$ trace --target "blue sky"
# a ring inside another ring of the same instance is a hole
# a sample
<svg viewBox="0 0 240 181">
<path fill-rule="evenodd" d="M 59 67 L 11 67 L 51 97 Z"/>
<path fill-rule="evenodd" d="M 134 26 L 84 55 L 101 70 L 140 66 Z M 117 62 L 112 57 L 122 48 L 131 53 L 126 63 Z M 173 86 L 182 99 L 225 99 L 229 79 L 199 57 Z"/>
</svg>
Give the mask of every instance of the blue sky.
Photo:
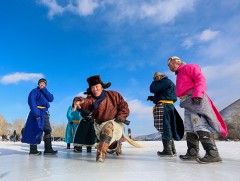
<svg viewBox="0 0 240 181">
<path fill-rule="evenodd" d="M 167 59 L 171 56 L 178 56 L 188 63 L 195 63 L 200 65 L 207 79 L 208 93 L 219 110 L 239 99 L 240 45 L 240 1 L 235 0 L 131 0 L 22 0 L 2 0 L 0 5 L 0 113 L 9 123 L 19 118 L 26 118 L 29 111 L 27 100 L 29 92 L 36 87 L 39 78 L 44 77 L 48 80 L 48 90 L 54 94 L 55 99 L 50 109 L 52 123 L 60 123 L 67 122 L 66 115 L 67 110 L 74 96 L 82 94 L 88 86 L 86 79 L 92 75 L 101 75 L 103 82 L 113 83 L 109 90 L 115 90 L 121 93 L 128 103 L 131 113 L 128 119 L 131 121 L 130 127 L 134 136 L 157 132 L 153 126 L 152 109 L 152 103 L 146 101 L 154 72 L 159 71 L 166 74 L 169 78 L 175 82 L 175 75 L 168 70 Z M 182 116 L 183 110 L 178 107 L 178 101 L 175 105 Z"/>
</svg>

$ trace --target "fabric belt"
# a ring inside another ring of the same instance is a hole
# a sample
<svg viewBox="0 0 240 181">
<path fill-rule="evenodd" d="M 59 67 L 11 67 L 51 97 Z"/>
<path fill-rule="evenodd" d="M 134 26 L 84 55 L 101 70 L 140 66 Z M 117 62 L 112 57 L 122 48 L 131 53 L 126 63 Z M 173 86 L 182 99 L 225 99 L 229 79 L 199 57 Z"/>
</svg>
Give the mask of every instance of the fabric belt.
<svg viewBox="0 0 240 181">
<path fill-rule="evenodd" d="M 72 122 L 75 124 L 79 124 L 79 120 L 73 120 Z"/>
<path fill-rule="evenodd" d="M 37 108 L 42 109 L 46 108 L 47 107 L 41 106 L 37 106 Z"/>
<path fill-rule="evenodd" d="M 174 101 L 170 100 L 159 100 L 158 103 L 170 104 L 174 104 Z M 156 108 L 156 104 L 155 104 L 152 109 L 154 110 Z"/>
<path fill-rule="evenodd" d="M 168 100 L 159 100 L 158 103 L 161 102 L 161 103 L 174 104 L 174 101 Z"/>
</svg>

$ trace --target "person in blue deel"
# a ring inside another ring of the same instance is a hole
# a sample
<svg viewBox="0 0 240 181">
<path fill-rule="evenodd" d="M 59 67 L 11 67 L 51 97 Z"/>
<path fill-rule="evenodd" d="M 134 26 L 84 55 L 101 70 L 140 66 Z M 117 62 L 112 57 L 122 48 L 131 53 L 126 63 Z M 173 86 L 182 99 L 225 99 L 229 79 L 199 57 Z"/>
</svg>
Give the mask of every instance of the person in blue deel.
<svg viewBox="0 0 240 181">
<path fill-rule="evenodd" d="M 58 153 L 59 152 L 52 149 L 52 144 L 51 133 L 52 131 L 49 119 L 50 115 L 48 110 L 50 106 L 49 102 L 53 101 L 54 97 L 46 88 L 47 84 L 47 80 L 43 78 L 41 78 L 38 82 L 38 87 L 32 90 L 29 94 L 28 98 L 28 102 L 30 109 L 26 123 L 23 133 L 21 142 L 30 144 L 30 150 L 29 154 L 32 155 L 40 155 L 43 153 L 37 149 L 37 145 L 41 143 L 42 137 L 44 131 L 44 154 L 50 155 L 54 155 Z"/>
</svg>

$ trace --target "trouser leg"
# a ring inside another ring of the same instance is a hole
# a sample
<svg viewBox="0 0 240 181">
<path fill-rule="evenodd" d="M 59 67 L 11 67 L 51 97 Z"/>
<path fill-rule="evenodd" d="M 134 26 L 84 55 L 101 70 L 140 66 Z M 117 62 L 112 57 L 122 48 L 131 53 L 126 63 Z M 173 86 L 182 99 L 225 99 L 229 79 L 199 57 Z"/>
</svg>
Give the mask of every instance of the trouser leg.
<svg viewBox="0 0 240 181">
<path fill-rule="evenodd" d="M 49 116 L 48 111 L 45 116 L 44 123 L 44 147 L 45 149 L 44 154 L 46 154 L 53 155 L 58 153 L 58 151 L 53 150 L 52 147 L 52 143 L 51 132 L 51 130 L 52 132 L 50 123 L 49 118 Z"/>
<path fill-rule="evenodd" d="M 102 129 L 100 136 L 100 141 L 98 145 L 96 159 L 97 162 L 104 162 L 105 160 L 106 154 L 110 143 L 113 135 L 113 124 L 110 122 L 109 122 L 105 124 Z"/>
</svg>

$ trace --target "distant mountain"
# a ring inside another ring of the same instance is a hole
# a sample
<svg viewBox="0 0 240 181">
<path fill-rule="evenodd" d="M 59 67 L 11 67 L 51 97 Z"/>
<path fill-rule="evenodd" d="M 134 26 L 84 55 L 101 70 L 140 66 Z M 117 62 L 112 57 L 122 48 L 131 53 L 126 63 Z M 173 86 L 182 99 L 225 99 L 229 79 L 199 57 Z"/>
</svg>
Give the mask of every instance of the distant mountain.
<svg viewBox="0 0 240 181">
<path fill-rule="evenodd" d="M 161 135 L 158 131 L 158 133 L 154 133 L 149 135 L 144 135 L 133 138 L 136 140 L 153 141 L 161 140 Z"/>
<path fill-rule="evenodd" d="M 225 120 L 226 122 L 232 119 L 234 116 L 239 115 L 240 115 L 240 99 L 238 99 L 238 100 L 234 102 L 222 110 L 221 109 L 220 113 Z"/>
<path fill-rule="evenodd" d="M 238 100 L 234 102 L 222 110 L 221 109 L 220 113 L 225 121 L 226 124 L 228 128 L 228 138 L 231 139 L 240 139 L 240 99 L 238 99 Z"/>
</svg>

